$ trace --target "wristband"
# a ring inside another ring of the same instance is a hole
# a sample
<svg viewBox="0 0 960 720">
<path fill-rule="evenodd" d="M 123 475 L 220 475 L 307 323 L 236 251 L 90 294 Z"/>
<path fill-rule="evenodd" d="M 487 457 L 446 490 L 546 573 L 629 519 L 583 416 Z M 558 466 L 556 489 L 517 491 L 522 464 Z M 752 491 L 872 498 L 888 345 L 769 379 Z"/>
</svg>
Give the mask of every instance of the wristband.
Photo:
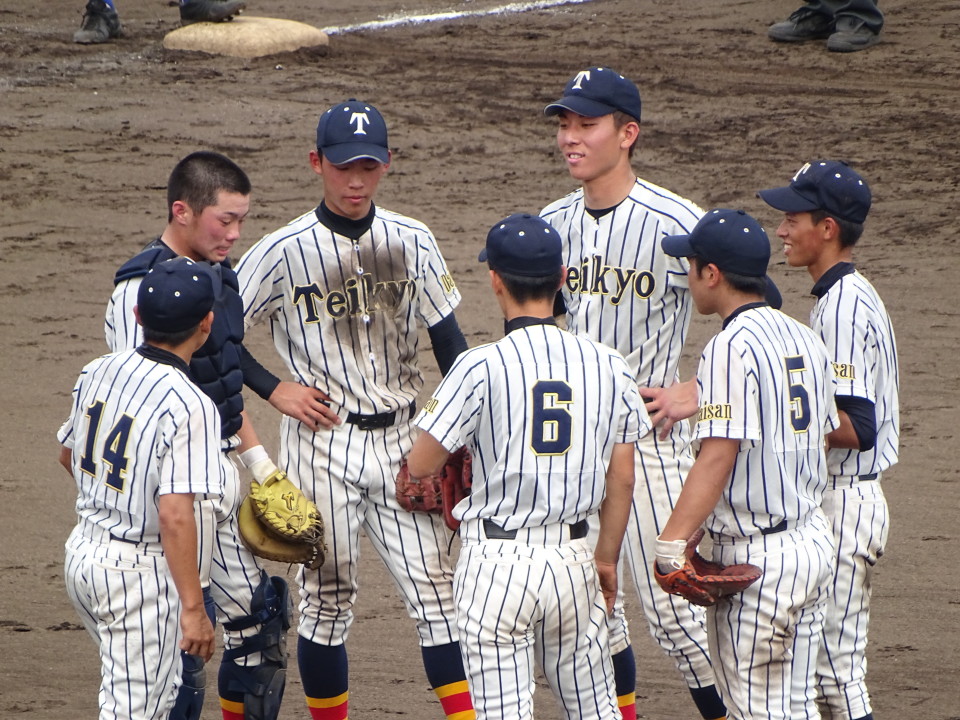
<svg viewBox="0 0 960 720">
<path fill-rule="evenodd" d="M 686 561 L 686 555 L 687 541 L 683 540 L 665 541 L 658 536 L 656 540 L 655 550 L 657 562 L 661 568 L 668 567 L 673 570 L 681 569 L 684 565 Z"/>
<path fill-rule="evenodd" d="M 269 457 L 265 457 L 257 461 L 251 465 L 249 469 L 254 478 L 257 482 L 262 484 L 272 475 L 279 471 L 274 462 Z"/>
<path fill-rule="evenodd" d="M 250 468 L 255 463 L 269 457 L 265 449 L 261 444 L 248 449 L 245 451 L 238 453 L 238 458 L 245 468 Z"/>
</svg>

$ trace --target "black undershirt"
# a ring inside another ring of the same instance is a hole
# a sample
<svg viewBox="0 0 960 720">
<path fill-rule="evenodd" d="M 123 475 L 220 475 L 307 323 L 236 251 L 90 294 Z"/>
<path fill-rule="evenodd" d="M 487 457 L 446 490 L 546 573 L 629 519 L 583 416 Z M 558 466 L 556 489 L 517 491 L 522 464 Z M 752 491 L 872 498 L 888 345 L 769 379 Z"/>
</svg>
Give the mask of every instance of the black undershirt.
<svg viewBox="0 0 960 720">
<path fill-rule="evenodd" d="M 146 358 L 155 362 L 172 366 L 182 371 L 187 377 L 192 379 L 188 365 L 180 357 L 173 353 L 164 349 L 144 343 L 136 348 L 137 353 Z"/>
<path fill-rule="evenodd" d="M 549 325 L 556 326 L 557 323 L 554 317 L 539 318 L 528 316 L 520 316 L 504 322 L 505 335 L 515 330 L 526 327 L 538 325 Z"/>
<path fill-rule="evenodd" d="M 356 241 L 372 227 L 376 212 L 376 207 L 372 202 L 368 214 L 363 218 L 355 220 L 342 216 L 331 211 L 323 200 L 314 212 L 319 222 L 332 231 L 350 239 Z"/>
</svg>

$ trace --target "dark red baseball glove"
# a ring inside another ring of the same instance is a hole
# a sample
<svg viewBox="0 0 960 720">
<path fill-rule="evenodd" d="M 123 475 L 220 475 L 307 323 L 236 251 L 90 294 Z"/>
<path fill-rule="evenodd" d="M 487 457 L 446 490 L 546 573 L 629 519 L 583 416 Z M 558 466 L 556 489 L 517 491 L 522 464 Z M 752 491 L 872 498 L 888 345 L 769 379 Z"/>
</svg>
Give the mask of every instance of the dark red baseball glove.
<svg viewBox="0 0 960 720">
<path fill-rule="evenodd" d="M 441 473 L 417 479 L 410 477 L 405 458 L 396 479 L 396 497 L 402 508 L 409 511 L 429 512 L 443 515 L 446 525 L 452 530 L 457 530 L 460 523 L 452 515 L 453 508 L 470 493 L 472 482 L 472 459 L 466 447 L 462 447 L 450 455 Z"/>
<path fill-rule="evenodd" d="M 748 563 L 726 566 L 707 560 L 698 553 L 697 548 L 705 532 L 701 528 L 688 541 L 685 555 L 686 559 L 683 567 L 665 574 L 660 571 L 656 561 L 654 561 L 654 572 L 656 580 L 663 590 L 671 594 L 681 595 L 691 603 L 703 606 L 713 606 L 721 597 L 742 591 L 758 580 L 764 574 L 761 568 Z"/>
</svg>

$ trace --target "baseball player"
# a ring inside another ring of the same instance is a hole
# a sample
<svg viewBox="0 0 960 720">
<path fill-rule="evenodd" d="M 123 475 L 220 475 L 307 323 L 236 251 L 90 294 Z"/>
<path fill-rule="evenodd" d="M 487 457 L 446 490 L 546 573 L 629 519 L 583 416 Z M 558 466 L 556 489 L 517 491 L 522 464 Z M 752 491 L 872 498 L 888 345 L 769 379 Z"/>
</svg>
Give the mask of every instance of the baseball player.
<svg viewBox="0 0 960 720">
<path fill-rule="evenodd" d="M 100 718 L 168 718 L 177 697 L 181 669 L 179 649 L 208 661 L 214 649 L 214 629 L 206 613 L 196 560 L 198 547 L 193 505 L 196 497 L 219 496 L 224 490 L 219 455 L 219 418 L 215 404 L 192 383 L 187 363 L 209 336 L 213 322 L 214 278 L 204 266 L 180 259 L 154 267 L 140 286 L 136 312 L 146 340 L 139 348 L 101 357 L 85 366 L 74 388 L 71 413 L 57 435 L 62 445 L 60 461 L 76 481 L 78 522 L 66 544 L 65 577 L 69 597 L 99 647 L 102 679 L 99 696 Z"/>
<path fill-rule="evenodd" d="M 222 471 L 227 481 L 222 502 L 198 502 L 198 522 L 201 538 L 201 577 L 217 607 L 225 633 L 225 649 L 218 676 L 221 710 L 225 720 L 271 720 L 277 717 L 284 687 L 286 662 L 285 631 L 289 626 L 289 594 L 284 579 L 267 575 L 239 538 L 236 516 L 241 497 L 239 472 L 229 453 L 238 449 L 241 462 L 261 481 L 275 469 L 244 412 L 241 392 L 244 382 L 277 407 L 318 428 L 316 421 L 327 410 L 324 396 L 316 390 L 277 379 L 252 358 L 243 345 L 243 315 L 236 277 L 227 259 L 249 209 L 250 182 L 245 173 L 228 158 L 213 152 L 195 152 L 181 160 L 171 173 L 168 184 L 169 221 L 161 236 L 119 269 L 115 277 L 115 288 L 106 311 L 105 330 L 108 345 L 115 351 L 135 348 L 143 335 L 133 321 L 133 307 L 140 283 L 149 270 L 168 259 L 182 256 L 207 264 L 214 276 L 216 297 L 213 328 L 209 339 L 194 355 L 189 366 L 194 380 L 217 405 L 221 420 Z M 205 674 L 201 663 L 185 657 L 184 682 L 173 716 L 174 720 L 197 720 L 202 709 Z"/>
<path fill-rule="evenodd" d="M 448 537 L 439 516 L 403 511 L 395 497 L 395 477 L 413 442 L 414 402 L 424 383 L 417 364 L 418 326 L 427 327 L 440 370 L 445 373 L 466 344 L 452 312 L 461 299 L 433 236 L 423 223 L 374 205 L 374 195 L 390 164 L 387 128 L 381 113 L 368 103 L 350 99 L 322 113 L 309 163 L 324 184 L 321 204 L 258 242 L 242 258 L 237 268 L 248 327 L 268 319 L 277 350 L 298 382 L 322 390 L 330 399 L 330 409 L 340 422 L 318 430 L 291 417 L 281 420 L 279 464 L 325 516 L 329 555 L 319 571 L 299 571 L 300 607 L 298 658 L 307 703 L 314 720 L 340 720 L 348 715 L 347 641 L 358 584 L 359 533 L 362 527 L 399 588 L 409 615 L 416 621 L 426 674 L 447 716 L 465 720 L 474 717 L 456 636 Z"/>
<path fill-rule="evenodd" d="M 692 432 L 699 451 L 675 506 L 656 543 L 656 563 L 663 574 L 682 567 L 688 539 L 703 525 L 713 540 L 713 561 L 726 565 L 750 563 L 763 569 L 763 577 L 741 593 L 725 596 L 707 611 L 707 631 L 718 684 L 730 718 L 747 719 L 817 718 L 812 667 L 796 666 L 794 660 L 815 657 L 833 570 L 834 544 L 829 524 L 820 507 L 827 482 L 825 434 L 839 427 L 832 367 L 821 339 L 813 331 L 769 306 L 764 300 L 766 271 L 770 255 L 769 239 L 756 220 L 740 210 L 709 211 L 688 234 L 667 236 L 661 243 L 666 254 L 690 261 L 689 290 L 700 314 L 719 314 L 724 328 L 703 349 L 697 375 L 699 406 Z"/>
<path fill-rule="evenodd" d="M 545 115 L 558 117 L 557 142 L 571 176 L 580 182 L 582 188 L 547 206 L 540 214 L 558 230 L 564 241 L 564 264 L 570 269 L 558 299 L 557 314 L 565 312 L 568 330 L 613 347 L 627 359 L 639 386 L 668 387 L 678 380 L 678 365 L 691 314 L 686 259 L 666 257 L 658 244 L 664 234 L 688 232 L 703 213 L 695 204 L 636 176 L 630 161 L 639 137 L 641 101 L 636 85 L 609 68 L 595 67 L 578 72 L 565 86 L 562 98 L 544 108 Z M 638 440 L 633 510 L 626 535 L 624 561 L 630 568 L 652 636 L 678 667 L 703 718 L 722 718 L 726 712 L 716 691 L 707 648 L 702 609 L 660 591 L 651 574 L 654 541 L 681 490 L 683 480 L 692 463 L 687 423 L 676 423 L 664 439 L 651 432 Z M 635 667 L 621 601 L 612 620 L 611 639 L 621 712 L 627 720 L 635 717 Z"/>
<path fill-rule="evenodd" d="M 876 290 L 855 268 L 852 255 L 871 205 L 870 189 L 858 173 L 840 161 L 814 161 L 801 167 L 788 186 L 759 192 L 761 199 L 786 214 L 777 231 L 790 266 L 807 268 L 815 284 L 812 291 L 817 300 L 810 317 L 811 327 L 819 334 L 828 348 L 838 386 L 836 401 L 842 426 L 828 436 L 830 449 L 827 454 L 829 480 L 822 506 L 831 521 L 837 545 L 836 573 L 827 607 L 817 672 L 820 693 L 833 718 L 872 720 L 872 710 L 865 680 L 871 585 L 874 566 L 885 548 L 890 517 L 880 482 L 882 474 L 898 460 L 899 430 L 899 381 L 896 343 L 891 321 Z"/>
<path fill-rule="evenodd" d="M 605 617 L 617 594 L 619 553 L 630 510 L 634 479 L 634 442 L 651 428 L 629 366 L 615 350 L 558 328 L 552 314 L 554 299 L 565 274 L 559 233 L 539 217 L 517 213 L 492 226 L 479 259 L 489 264 L 491 285 L 505 317 L 506 338 L 462 353 L 415 422 L 423 430 L 409 455 L 409 474 L 418 478 L 440 471 L 449 453 L 466 444 L 474 459 L 472 494 L 454 508 L 463 544 L 455 575 L 458 632 L 478 718 L 525 720 L 533 717 L 534 663 L 536 659 L 567 718 L 619 718 Z M 588 523 L 599 510 L 599 533 L 595 553 L 587 537 Z"/>
</svg>

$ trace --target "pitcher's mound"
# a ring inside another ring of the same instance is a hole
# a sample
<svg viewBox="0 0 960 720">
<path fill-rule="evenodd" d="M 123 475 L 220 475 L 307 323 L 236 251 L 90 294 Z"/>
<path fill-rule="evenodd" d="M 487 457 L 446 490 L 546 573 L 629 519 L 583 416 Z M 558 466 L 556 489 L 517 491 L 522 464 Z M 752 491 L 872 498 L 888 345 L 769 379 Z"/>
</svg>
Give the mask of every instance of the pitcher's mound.
<svg viewBox="0 0 960 720">
<path fill-rule="evenodd" d="M 168 49 L 204 52 L 242 58 L 254 58 L 328 44 L 328 36 L 318 28 L 295 21 L 242 15 L 231 21 L 216 23 L 195 23 L 170 32 L 164 37 L 163 46 Z"/>
</svg>

